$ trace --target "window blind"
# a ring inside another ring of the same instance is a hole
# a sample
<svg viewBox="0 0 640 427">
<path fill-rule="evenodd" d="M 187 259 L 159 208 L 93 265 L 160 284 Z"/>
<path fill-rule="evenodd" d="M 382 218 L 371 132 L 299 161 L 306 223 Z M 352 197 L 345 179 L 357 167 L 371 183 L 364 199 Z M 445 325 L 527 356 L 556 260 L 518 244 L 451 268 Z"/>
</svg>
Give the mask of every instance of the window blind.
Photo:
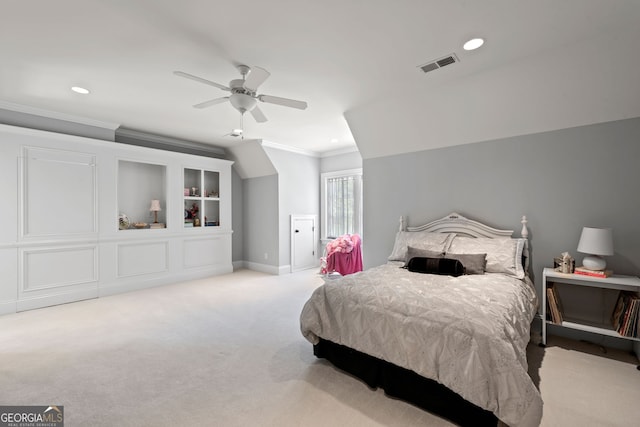
<svg viewBox="0 0 640 427">
<path fill-rule="evenodd" d="M 326 184 L 327 234 L 327 238 L 335 238 L 343 234 L 361 234 L 361 212 L 362 208 L 361 195 L 361 182 L 362 180 L 360 175 L 351 175 L 328 178 Z"/>
</svg>

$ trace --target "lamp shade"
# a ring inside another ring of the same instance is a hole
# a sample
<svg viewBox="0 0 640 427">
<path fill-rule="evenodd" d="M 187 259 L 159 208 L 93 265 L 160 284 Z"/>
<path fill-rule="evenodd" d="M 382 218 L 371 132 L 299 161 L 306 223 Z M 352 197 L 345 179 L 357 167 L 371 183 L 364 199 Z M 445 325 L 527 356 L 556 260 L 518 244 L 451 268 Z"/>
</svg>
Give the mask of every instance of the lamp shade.
<svg viewBox="0 0 640 427">
<path fill-rule="evenodd" d="M 580 239 L 577 250 L 579 252 L 587 254 L 583 260 L 583 267 L 592 270 L 604 270 L 606 267 L 606 260 L 602 257 L 614 255 L 612 231 L 610 228 L 596 228 L 584 227 Z"/>
<path fill-rule="evenodd" d="M 153 200 L 152 199 L 150 208 L 149 210 L 154 212 L 161 211 L 160 202 L 159 200 Z"/>
<path fill-rule="evenodd" d="M 610 256 L 614 255 L 612 228 L 598 228 L 584 227 L 580 239 L 577 250 L 579 252 L 587 254 L 605 256 Z"/>
</svg>

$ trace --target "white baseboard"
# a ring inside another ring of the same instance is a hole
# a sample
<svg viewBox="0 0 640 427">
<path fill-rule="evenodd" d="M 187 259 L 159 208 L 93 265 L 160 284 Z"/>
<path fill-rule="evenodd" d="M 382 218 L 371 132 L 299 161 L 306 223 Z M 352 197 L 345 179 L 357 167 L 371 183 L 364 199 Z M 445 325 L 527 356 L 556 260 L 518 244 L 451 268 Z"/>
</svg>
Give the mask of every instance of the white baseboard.
<svg viewBox="0 0 640 427">
<path fill-rule="evenodd" d="M 285 265 L 279 267 L 279 271 L 278 274 L 281 275 L 286 274 L 290 274 L 291 272 L 291 265 Z"/>
<path fill-rule="evenodd" d="M 233 269 L 231 264 L 226 266 L 220 266 L 185 270 L 178 274 L 143 278 L 139 276 L 131 279 L 124 282 L 120 281 L 113 284 L 102 284 L 99 288 L 99 297 L 107 296 L 149 288 L 167 285 L 183 281 L 199 279 L 223 274 L 232 273 Z"/>
<path fill-rule="evenodd" d="M 242 261 L 242 267 L 255 271 L 261 272 L 274 275 L 281 275 L 288 274 L 292 271 L 290 265 L 276 266 L 269 265 L 247 261 Z M 236 264 L 234 261 L 234 266 Z"/>
<path fill-rule="evenodd" d="M 17 311 L 17 301 L 13 300 L 15 301 L 9 301 L 0 303 L 0 315 L 2 315 L 14 313 Z"/>
<path fill-rule="evenodd" d="M 233 267 L 229 265 L 186 270 L 179 274 L 148 277 L 137 276 L 112 283 L 100 283 L 89 289 L 76 290 L 69 292 L 43 295 L 11 301 L 0 302 L 0 315 L 41 308 L 124 293 L 160 286 L 167 285 L 183 281 L 199 279 L 224 274 L 232 273 Z"/>
<path fill-rule="evenodd" d="M 38 296 L 30 298 L 26 298 L 18 300 L 15 305 L 16 312 L 24 311 L 41 308 L 68 303 L 90 299 L 95 299 L 98 295 L 97 288 L 94 287 L 89 289 L 76 290 L 69 292 L 45 295 Z"/>
</svg>

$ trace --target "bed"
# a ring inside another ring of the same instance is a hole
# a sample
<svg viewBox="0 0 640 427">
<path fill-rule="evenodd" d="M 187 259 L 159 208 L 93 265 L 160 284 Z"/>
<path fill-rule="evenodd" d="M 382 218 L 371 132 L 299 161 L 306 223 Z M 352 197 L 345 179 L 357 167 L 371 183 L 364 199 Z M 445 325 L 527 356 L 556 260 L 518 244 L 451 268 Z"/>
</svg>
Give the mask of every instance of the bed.
<svg viewBox="0 0 640 427">
<path fill-rule="evenodd" d="M 337 367 L 360 378 L 373 388 L 382 387 L 388 395 L 406 400 L 461 425 L 497 425 L 499 421 L 513 427 L 539 425 L 542 414 L 542 399 L 527 372 L 526 347 L 529 340 L 530 325 L 536 313 L 537 301 L 535 289 L 528 275 L 528 250 L 526 218 L 522 219 L 522 238 L 512 238 L 513 230 L 500 230 L 454 213 L 418 227 L 406 227 L 403 217 L 388 263 L 361 272 L 329 281 L 315 290 L 304 306 L 300 318 L 302 335 L 314 346 L 314 355 L 329 360 Z M 442 257 L 459 260 L 465 269 L 465 274 L 457 276 L 410 271 L 405 268 L 411 258 L 431 261 Z"/>
</svg>

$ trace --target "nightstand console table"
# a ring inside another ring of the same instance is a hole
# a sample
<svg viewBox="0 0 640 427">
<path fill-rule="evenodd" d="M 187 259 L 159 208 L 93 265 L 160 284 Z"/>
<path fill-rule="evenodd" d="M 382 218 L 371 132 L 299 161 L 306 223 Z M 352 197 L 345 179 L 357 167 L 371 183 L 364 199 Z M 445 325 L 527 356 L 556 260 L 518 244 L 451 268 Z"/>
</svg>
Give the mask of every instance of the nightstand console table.
<svg viewBox="0 0 640 427">
<path fill-rule="evenodd" d="M 640 278 L 635 276 L 615 275 L 605 278 L 594 277 L 576 274 L 567 274 L 558 272 L 551 268 L 545 268 L 543 271 L 543 279 L 541 313 L 542 321 L 542 346 L 546 345 L 547 329 L 547 325 L 551 324 L 555 326 L 577 330 L 634 341 L 634 348 L 636 356 L 640 357 L 640 338 L 629 337 L 623 336 L 614 329 L 612 325 L 593 325 L 571 321 L 563 321 L 559 324 L 547 319 L 547 288 L 554 283 L 560 283 L 580 286 L 633 292 L 640 295 Z"/>
</svg>

